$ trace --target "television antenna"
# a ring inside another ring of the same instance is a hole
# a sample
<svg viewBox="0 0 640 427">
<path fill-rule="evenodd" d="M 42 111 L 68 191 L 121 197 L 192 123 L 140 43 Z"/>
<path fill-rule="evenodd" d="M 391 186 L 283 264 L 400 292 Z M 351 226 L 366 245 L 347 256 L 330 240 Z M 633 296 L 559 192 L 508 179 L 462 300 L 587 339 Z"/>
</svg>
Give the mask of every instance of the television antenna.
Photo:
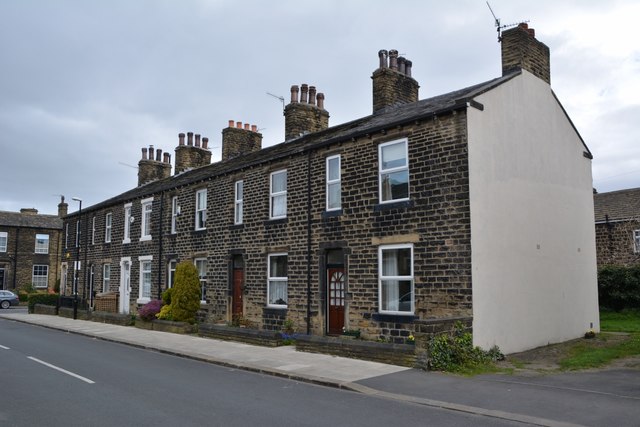
<svg viewBox="0 0 640 427">
<path fill-rule="evenodd" d="M 135 169 L 139 169 L 137 168 L 139 167 L 132 165 L 119 161 L 118 164 L 131 168 Z"/>
<path fill-rule="evenodd" d="M 527 23 L 530 21 L 528 20 L 521 21 L 517 23 L 515 23 L 502 25 L 500 19 L 496 17 L 496 16 L 491 7 L 488 1 L 486 1 L 486 3 L 495 21 L 495 24 L 496 30 L 498 34 L 498 42 L 502 42 L 501 32 L 503 29 L 517 26 L 521 23 Z"/>
<path fill-rule="evenodd" d="M 282 107 L 284 112 L 285 106 L 285 98 L 282 96 L 278 96 L 271 93 L 270 92 L 266 92 L 266 94 L 271 96 L 281 101 L 282 103 Z"/>
</svg>

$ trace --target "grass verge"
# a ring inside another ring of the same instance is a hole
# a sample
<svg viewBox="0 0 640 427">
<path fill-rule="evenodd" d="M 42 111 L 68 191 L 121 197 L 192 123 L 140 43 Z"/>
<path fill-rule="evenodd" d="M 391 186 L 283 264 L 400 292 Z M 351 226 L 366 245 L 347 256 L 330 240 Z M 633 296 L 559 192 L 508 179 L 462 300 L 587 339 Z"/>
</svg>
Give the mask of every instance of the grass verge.
<svg viewBox="0 0 640 427">
<path fill-rule="evenodd" d="M 600 325 L 602 331 L 611 332 L 619 332 L 640 333 L 640 310 L 636 309 L 637 310 L 624 310 L 620 312 L 608 311 L 604 310 L 600 312 Z"/>
</svg>

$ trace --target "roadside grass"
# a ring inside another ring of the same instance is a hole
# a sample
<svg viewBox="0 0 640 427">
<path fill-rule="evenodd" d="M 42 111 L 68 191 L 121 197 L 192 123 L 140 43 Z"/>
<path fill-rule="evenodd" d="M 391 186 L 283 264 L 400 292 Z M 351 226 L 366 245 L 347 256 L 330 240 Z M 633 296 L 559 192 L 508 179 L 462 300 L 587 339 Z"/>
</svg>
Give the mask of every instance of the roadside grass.
<svg viewBox="0 0 640 427">
<path fill-rule="evenodd" d="M 565 356 L 559 360 L 560 368 L 566 370 L 574 370 L 601 367 L 617 359 L 640 355 L 640 310 L 627 310 L 620 312 L 607 311 L 603 310 L 600 314 L 601 333 L 594 339 L 580 341 L 568 348 Z M 616 334 L 621 332 L 627 335 Z"/>
</svg>

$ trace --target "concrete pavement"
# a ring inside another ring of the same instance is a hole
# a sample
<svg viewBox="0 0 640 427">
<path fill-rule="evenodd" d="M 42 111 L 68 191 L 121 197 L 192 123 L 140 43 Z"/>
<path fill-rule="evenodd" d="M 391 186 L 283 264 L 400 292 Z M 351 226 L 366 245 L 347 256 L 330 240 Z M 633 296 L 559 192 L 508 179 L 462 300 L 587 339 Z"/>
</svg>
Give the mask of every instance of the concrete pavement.
<svg viewBox="0 0 640 427">
<path fill-rule="evenodd" d="M 260 347 L 236 342 L 161 332 L 46 315 L 27 314 L 24 310 L 12 309 L 0 312 L 0 318 L 27 323 L 162 352 L 226 366 L 355 391 L 374 396 L 508 420 L 518 424 L 559 427 L 580 426 L 640 426 L 640 370 L 604 371 L 523 378 L 515 376 L 496 375 L 465 378 L 373 362 L 312 353 L 297 352 L 293 346 L 275 347 Z"/>
</svg>

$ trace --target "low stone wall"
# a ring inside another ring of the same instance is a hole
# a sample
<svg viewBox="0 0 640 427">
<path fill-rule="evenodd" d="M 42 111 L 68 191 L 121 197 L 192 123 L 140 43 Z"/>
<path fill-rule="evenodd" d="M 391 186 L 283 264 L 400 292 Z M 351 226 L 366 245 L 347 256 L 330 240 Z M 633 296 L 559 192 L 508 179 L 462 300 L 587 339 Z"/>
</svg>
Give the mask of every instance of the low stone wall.
<svg viewBox="0 0 640 427">
<path fill-rule="evenodd" d="M 65 307 L 59 307 L 58 314 L 60 316 L 73 319 L 73 308 Z M 84 320 L 90 320 L 90 315 L 88 311 L 86 310 L 82 310 L 78 309 L 77 312 L 77 319 Z"/>
<path fill-rule="evenodd" d="M 198 334 L 205 337 L 242 342 L 250 344 L 273 347 L 282 345 L 283 341 L 279 332 L 258 330 L 257 329 L 234 327 L 224 325 L 208 324 L 204 323 L 199 325 Z"/>
<path fill-rule="evenodd" d="M 353 339 L 347 339 L 339 337 L 329 337 L 304 335 L 296 337 L 296 350 L 301 351 L 329 354 L 339 356 L 359 359 L 410 367 L 414 367 L 416 360 L 415 345 L 383 343 Z"/>
<path fill-rule="evenodd" d="M 190 334 L 195 332 L 198 326 L 183 322 L 178 322 L 163 320 L 158 320 L 146 321 L 139 318 L 135 320 L 134 326 L 141 329 L 152 330 L 163 332 L 168 332 L 182 334 Z"/>
<path fill-rule="evenodd" d="M 34 307 L 34 314 L 54 315 L 58 315 L 56 306 L 47 305 L 39 304 L 35 304 Z"/>
<path fill-rule="evenodd" d="M 109 312 L 97 311 L 89 312 L 90 316 L 89 320 L 97 322 L 112 324 L 124 326 L 128 326 L 132 324 L 132 320 L 130 314 L 124 314 Z"/>
</svg>

